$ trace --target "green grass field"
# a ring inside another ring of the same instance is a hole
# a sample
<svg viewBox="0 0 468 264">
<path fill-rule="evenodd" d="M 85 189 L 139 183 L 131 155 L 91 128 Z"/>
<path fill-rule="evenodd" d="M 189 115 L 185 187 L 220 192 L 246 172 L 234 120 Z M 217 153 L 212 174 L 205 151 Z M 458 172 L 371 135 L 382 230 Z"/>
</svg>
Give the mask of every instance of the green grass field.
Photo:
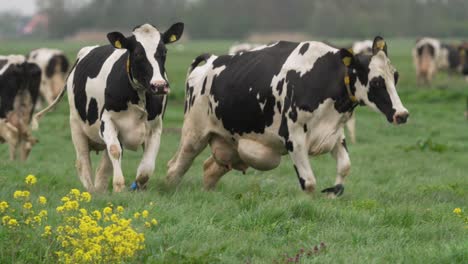
<svg viewBox="0 0 468 264">
<path fill-rule="evenodd" d="M 302 192 L 289 157 L 285 156 L 282 163 L 277 169 L 267 172 L 260 172 L 249 169 L 245 175 L 233 171 L 223 178 L 215 191 L 209 192 L 202 191 L 202 165 L 208 154 L 208 150 L 199 156 L 176 190 L 165 185 L 166 164 L 175 152 L 180 136 L 176 129 L 181 127 L 183 119 L 183 88 L 187 67 L 195 56 L 204 52 L 224 53 L 231 42 L 190 42 L 169 51 L 167 68 L 173 91 L 166 113 L 160 151 L 156 163 L 157 168 L 145 192 L 94 195 L 91 206 L 101 208 L 109 202 L 123 206 L 131 212 L 146 209 L 151 201 L 157 204 L 151 213 L 160 221 L 157 227 L 145 230 L 146 246 L 131 262 L 140 263 L 286 263 L 287 257 L 294 257 L 303 247 L 306 251 L 323 242 L 327 247 L 311 255 L 300 258 L 299 263 L 468 263 L 468 225 L 451 211 L 457 207 L 468 211 L 468 122 L 463 118 L 468 92 L 468 84 L 459 77 L 440 73 L 431 87 L 417 87 L 411 57 L 412 40 L 387 40 L 390 58 L 400 73 L 399 93 L 404 104 L 411 114 L 408 124 L 396 127 L 388 123 L 383 115 L 362 107 L 357 109 L 357 144 L 348 144 L 352 165 L 344 195 L 338 199 L 330 200 L 318 192 L 310 196 Z M 14 191 L 24 187 L 23 178 L 29 174 L 37 175 L 38 182 L 34 190 L 47 196 L 51 226 L 58 224 L 55 209 L 64 195 L 72 188 L 83 189 L 75 171 L 75 155 L 69 131 L 67 103 L 64 99 L 55 112 L 49 113 L 41 122 L 39 131 L 33 132 L 41 142 L 34 147 L 27 163 L 9 162 L 7 145 L 0 145 L 0 200 L 12 200 Z M 55 263 L 52 251 L 57 250 L 52 242 L 44 243 L 38 234 L 11 233 L 8 228 L 0 225 L 0 263 Z M 72 62 L 81 45 L 61 42 L 40 43 L 26 42 L 5 42 L 0 44 L 0 54 L 23 53 L 40 45 L 65 49 Z M 330 154 L 310 159 L 320 189 L 334 185 L 336 164 Z M 142 150 L 137 152 L 125 151 L 122 164 L 127 186 L 134 180 Z M 98 156 L 92 153 L 93 164 L 97 166 Z"/>
</svg>

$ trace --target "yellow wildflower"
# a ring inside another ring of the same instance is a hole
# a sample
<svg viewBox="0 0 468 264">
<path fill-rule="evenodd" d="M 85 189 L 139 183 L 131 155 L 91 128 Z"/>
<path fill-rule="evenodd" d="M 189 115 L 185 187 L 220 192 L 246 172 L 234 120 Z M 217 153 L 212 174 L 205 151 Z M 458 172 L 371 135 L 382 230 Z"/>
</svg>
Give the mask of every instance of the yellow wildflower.
<svg viewBox="0 0 468 264">
<path fill-rule="evenodd" d="M 45 210 L 41 210 L 38 215 L 38 216 L 43 217 L 47 216 L 48 214 L 49 213 Z"/>
<path fill-rule="evenodd" d="M 151 228 L 151 223 L 149 222 L 145 222 L 145 227 L 149 228 L 150 226 Z"/>
<path fill-rule="evenodd" d="M 69 197 L 64 197 L 60 200 L 64 203 L 65 203 L 71 200 L 70 199 Z"/>
<path fill-rule="evenodd" d="M 153 225 L 157 225 L 158 223 L 158 221 L 157 220 L 153 218 L 151 221 L 151 222 Z"/>
<path fill-rule="evenodd" d="M 124 210 L 125 209 L 121 206 L 117 206 L 117 211 L 118 213 L 122 213 Z"/>
<path fill-rule="evenodd" d="M 0 213 L 2 213 L 6 211 L 6 209 L 10 208 L 9 207 L 9 206 L 8 202 L 4 201 L 1 201 L 0 204 Z"/>
<path fill-rule="evenodd" d="M 106 207 L 103 209 L 103 213 L 107 215 L 107 214 L 111 214 L 112 212 L 112 208 L 110 207 Z"/>
<path fill-rule="evenodd" d="M 5 225 L 8 223 L 11 218 L 10 216 L 3 216 L 2 219 L 2 224 Z"/>
<path fill-rule="evenodd" d="M 72 195 L 77 199 L 79 198 L 81 193 L 80 192 L 78 189 L 71 189 L 70 194 L 71 195 Z"/>
<path fill-rule="evenodd" d="M 85 192 L 81 193 L 81 200 L 86 202 L 90 202 L 91 200 L 91 194 L 88 192 Z"/>
<path fill-rule="evenodd" d="M 14 227 L 19 226 L 19 225 L 16 219 L 13 218 L 8 221 L 8 225 L 11 227 Z"/>
<path fill-rule="evenodd" d="M 30 192 L 28 191 L 23 191 L 22 194 L 23 197 L 28 198 L 30 194 Z"/>
<path fill-rule="evenodd" d="M 28 175 L 25 179 L 25 183 L 28 185 L 33 185 L 37 183 L 37 178 L 33 175 L 32 174 Z"/>
<path fill-rule="evenodd" d="M 32 203 L 28 202 L 26 202 L 25 204 L 24 202 L 23 208 L 28 210 L 32 208 Z"/>
<path fill-rule="evenodd" d="M 42 196 L 41 195 L 38 199 L 39 203 L 44 205 L 45 203 L 46 205 L 47 201 L 46 197 Z"/>
<path fill-rule="evenodd" d="M 43 237 L 51 235 L 52 231 L 52 230 L 51 226 L 48 225 L 44 227 L 44 231 L 42 235 Z"/>
<path fill-rule="evenodd" d="M 100 212 L 101 211 L 96 210 L 92 212 L 92 215 L 98 220 L 100 220 L 102 216 Z"/>
<path fill-rule="evenodd" d="M 137 219 L 139 218 L 141 214 L 139 212 L 135 212 L 137 213 L 134 213 L 134 218 Z"/>
<path fill-rule="evenodd" d="M 150 213 L 146 210 L 145 209 L 142 213 L 142 217 L 145 218 L 147 218 L 149 214 Z"/>
<path fill-rule="evenodd" d="M 65 208 L 63 207 L 65 206 L 60 206 L 56 208 L 56 211 L 59 213 L 63 212 Z"/>
<path fill-rule="evenodd" d="M 453 214 L 454 213 L 458 215 L 460 215 L 462 212 L 461 208 L 456 208 L 453 210 Z"/>
</svg>

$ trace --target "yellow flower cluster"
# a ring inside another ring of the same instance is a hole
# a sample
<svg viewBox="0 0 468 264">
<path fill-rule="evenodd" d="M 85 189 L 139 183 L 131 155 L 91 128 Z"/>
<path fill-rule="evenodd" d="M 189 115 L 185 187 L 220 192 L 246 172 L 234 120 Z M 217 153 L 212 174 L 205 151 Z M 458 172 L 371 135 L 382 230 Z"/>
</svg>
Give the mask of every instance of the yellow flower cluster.
<svg viewBox="0 0 468 264">
<path fill-rule="evenodd" d="M 455 208 L 453 211 L 454 214 L 458 217 L 462 219 L 463 219 L 465 226 L 465 228 L 468 228 L 468 215 L 465 215 L 461 208 Z"/>
<path fill-rule="evenodd" d="M 37 183 L 37 178 L 35 176 L 30 174 L 31 175 L 28 175 L 25 179 L 25 183 L 28 185 L 33 185 Z"/>
<path fill-rule="evenodd" d="M 129 260 L 145 247 L 145 235 L 137 229 L 144 227 L 152 227 L 158 224 L 157 220 L 150 217 L 150 213 L 147 209 L 139 212 L 127 212 L 123 206 L 115 206 L 111 204 L 101 209 L 91 209 L 87 207 L 93 198 L 89 192 L 81 192 L 77 189 L 73 189 L 65 196 L 60 199 L 61 203 L 52 211 L 48 212 L 45 207 L 48 202 L 47 197 L 30 194 L 30 187 L 38 182 L 34 175 L 28 175 L 24 181 L 26 185 L 26 190 L 18 190 L 13 193 L 13 201 L 0 201 L 0 224 L 8 228 L 7 230 L 13 235 L 19 231 L 34 232 L 38 234 L 39 239 L 45 240 L 45 244 L 52 245 L 52 250 L 46 250 L 47 254 L 53 254 L 58 263 L 121 263 Z M 49 224 L 48 213 L 54 214 L 54 220 L 59 220 L 59 224 L 55 227 Z M 124 214 L 134 215 L 134 218 L 126 218 Z M 59 218 L 55 218 L 56 213 Z"/>
<path fill-rule="evenodd" d="M 64 217 L 63 223 L 57 227 L 57 240 L 63 249 L 56 252 L 60 262 L 68 263 L 109 263 L 120 262 L 126 259 L 133 257 L 137 251 L 144 249 L 144 243 L 145 239 L 144 234 L 136 231 L 132 226 L 132 219 L 127 219 L 122 216 L 124 208 L 119 206 L 114 210 L 112 205 L 103 208 L 102 211 L 95 210 L 90 213 L 84 208 L 80 207 L 79 202 L 83 201 L 88 202 L 92 199 L 89 193 L 81 193 L 75 189 L 62 199 L 62 205 L 57 208 L 57 212 L 62 213 Z"/>
</svg>

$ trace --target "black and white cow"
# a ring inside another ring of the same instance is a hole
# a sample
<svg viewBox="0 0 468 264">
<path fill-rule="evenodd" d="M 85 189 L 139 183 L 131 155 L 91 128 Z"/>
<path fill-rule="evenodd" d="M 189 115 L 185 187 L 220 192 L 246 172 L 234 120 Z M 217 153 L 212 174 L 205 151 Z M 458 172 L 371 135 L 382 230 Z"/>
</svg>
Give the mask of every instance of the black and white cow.
<svg viewBox="0 0 468 264">
<path fill-rule="evenodd" d="M 166 95 L 170 90 L 165 68 L 167 50 L 165 45 L 177 41 L 181 36 L 184 28 L 183 23 L 176 23 L 163 33 L 151 25 L 147 24 L 135 27 L 130 37 L 126 37 L 118 32 L 111 32 L 107 36 L 112 45 L 88 47 L 81 49 L 78 54 L 78 58 L 67 80 L 67 86 L 70 109 L 70 122 L 72 138 L 76 152 L 76 165 L 79 177 L 86 189 L 90 191 L 103 191 L 107 189 L 109 176 L 113 171 L 113 190 L 117 192 L 122 191 L 124 187 L 124 178 L 121 166 L 121 162 L 123 147 L 135 151 L 142 145 L 144 150 L 143 158 L 137 170 L 136 181 L 137 187 L 143 188 L 154 171 L 156 158 L 159 148 L 162 125 L 162 118 L 166 105 Z M 91 150 L 105 150 L 95 177 L 95 183 L 92 182 L 92 169 L 89 154 Z M 38 119 L 61 99 L 57 98 L 54 103 L 36 115 Z"/>
<path fill-rule="evenodd" d="M 39 92 L 39 87 L 41 79 L 41 70 L 36 64 L 27 62 L 25 56 L 21 55 L 11 55 L 7 56 L 0 56 L 0 141 L 9 143 L 10 159 L 15 160 L 19 150 L 20 160 L 26 160 L 34 144 L 37 144 L 37 139 L 32 136 L 31 131 L 31 124 L 32 116 Z"/>
<path fill-rule="evenodd" d="M 376 37 L 373 43 L 373 55 L 353 55 L 346 49 L 339 50 L 319 42 L 280 42 L 234 56 L 203 55 L 196 58 L 189 70 L 186 85 L 185 117 L 178 151 L 168 163 L 167 182 L 174 184 L 179 183 L 197 155 L 210 143 L 212 154 L 204 163 L 204 184 L 207 189 L 213 188 L 221 177 L 232 169 L 244 171 L 249 167 L 260 170 L 271 170 L 279 165 L 282 155 L 289 154 L 293 162 L 302 189 L 311 192 L 316 188 L 316 182 L 308 157 L 330 152 L 337 162 L 337 176 L 335 186 L 324 190 L 333 196 L 342 194 L 344 181 L 350 170 L 350 162 L 344 138 L 343 127 L 358 104 L 367 105 L 373 109 L 382 112 L 388 121 L 397 124 L 405 123 L 409 114 L 401 102 L 395 87 L 399 75 L 387 57 L 387 46 L 381 37 Z"/>
<path fill-rule="evenodd" d="M 463 43 L 459 45 L 458 50 L 460 58 L 460 66 L 461 72 L 464 76 L 466 81 L 467 80 L 468 82 L 468 42 L 463 42 Z"/>
<path fill-rule="evenodd" d="M 27 58 L 28 62 L 35 63 L 41 68 L 42 74 L 40 90 L 40 98 L 48 104 L 51 104 L 54 100 L 59 95 L 62 90 L 64 86 L 69 66 L 69 63 L 63 51 L 56 49 L 43 48 L 39 48 L 32 51 L 28 54 Z"/>
</svg>

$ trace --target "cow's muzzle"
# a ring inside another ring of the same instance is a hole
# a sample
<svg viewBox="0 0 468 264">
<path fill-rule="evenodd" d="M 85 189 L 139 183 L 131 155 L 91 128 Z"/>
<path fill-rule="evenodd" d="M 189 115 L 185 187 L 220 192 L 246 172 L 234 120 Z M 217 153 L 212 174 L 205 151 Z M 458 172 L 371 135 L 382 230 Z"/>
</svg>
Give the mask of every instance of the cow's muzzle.
<svg viewBox="0 0 468 264">
<path fill-rule="evenodd" d="M 397 125 L 406 123 L 409 116 L 409 113 L 407 112 L 398 112 L 400 113 L 396 113 L 393 117 L 393 120 L 394 124 L 398 124 Z"/>
<path fill-rule="evenodd" d="M 164 95 L 169 93 L 170 91 L 169 85 L 167 82 L 163 81 L 159 81 L 150 84 L 150 92 L 157 95 Z"/>
</svg>

